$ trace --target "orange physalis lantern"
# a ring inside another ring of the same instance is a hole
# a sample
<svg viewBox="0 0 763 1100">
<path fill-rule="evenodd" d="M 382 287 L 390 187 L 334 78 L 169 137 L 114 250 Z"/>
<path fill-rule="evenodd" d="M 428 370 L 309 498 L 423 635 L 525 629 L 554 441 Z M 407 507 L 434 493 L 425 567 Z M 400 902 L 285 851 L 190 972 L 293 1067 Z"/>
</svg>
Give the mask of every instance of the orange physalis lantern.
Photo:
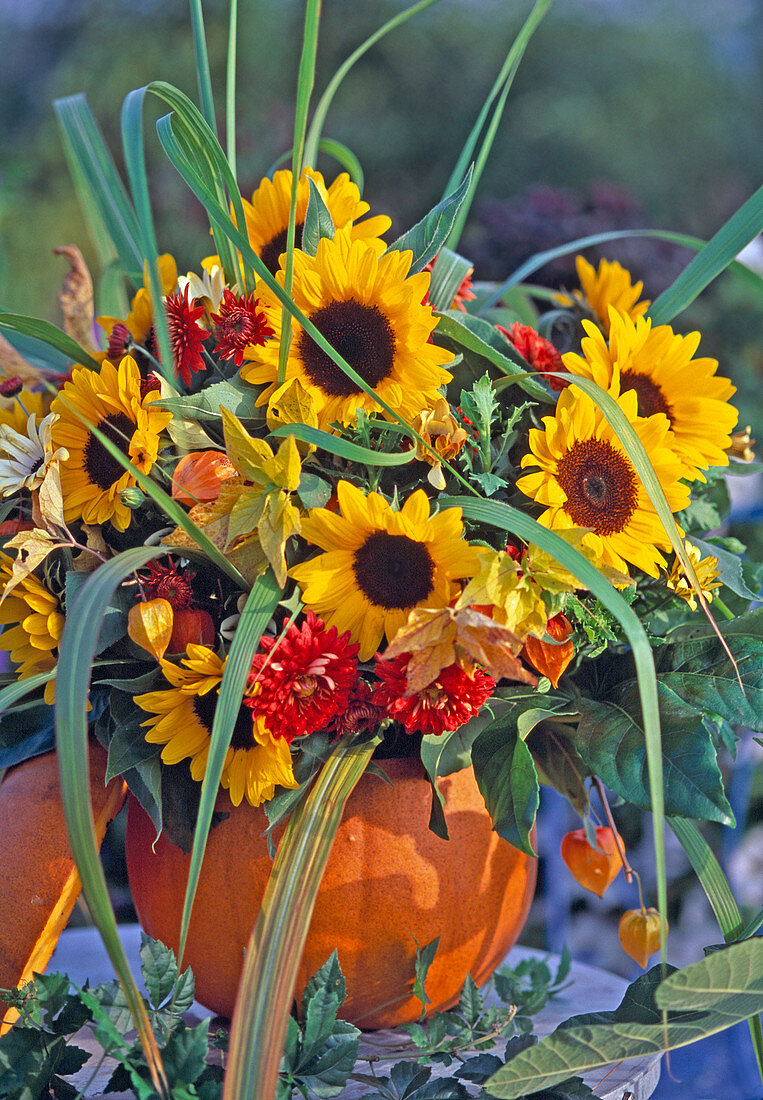
<svg viewBox="0 0 763 1100">
<path fill-rule="evenodd" d="M 660 947 L 661 922 L 659 912 L 654 907 L 640 910 L 628 910 L 622 915 L 619 926 L 619 938 L 623 950 L 645 970 L 649 959 Z"/>
<path fill-rule="evenodd" d="M 200 503 L 208 503 L 217 500 L 223 482 L 237 475 L 237 471 L 227 455 L 218 451 L 208 450 L 187 453 L 178 463 L 173 473 L 171 494 L 174 499 L 191 506 Z"/>
<path fill-rule="evenodd" d="M 167 599 L 156 598 L 151 600 L 138 602 L 130 610 L 128 616 L 128 636 L 138 645 L 149 652 L 157 661 L 161 660 L 169 645 L 173 631 L 173 607 Z"/>
<path fill-rule="evenodd" d="M 555 641 L 550 643 L 530 635 L 525 639 L 524 656 L 537 671 L 548 678 L 556 690 L 560 678 L 574 656 L 574 644 L 567 640 L 572 632 L 572 626 L 563 614 L 559 613 L 548 621 L 545 632 Z"/>
<path fill-rule="evenodd" d="M 568 833 L 562 838 L 561 851 L 562 858 L 576 880 L 586 889 L 602 897 L 622 867 L 622 859 L 617 847 L 613 830 L 608 827 L 596 827 L 596 842 L 600 851 L 590 845 L 583 828 Z"/>
</svg>

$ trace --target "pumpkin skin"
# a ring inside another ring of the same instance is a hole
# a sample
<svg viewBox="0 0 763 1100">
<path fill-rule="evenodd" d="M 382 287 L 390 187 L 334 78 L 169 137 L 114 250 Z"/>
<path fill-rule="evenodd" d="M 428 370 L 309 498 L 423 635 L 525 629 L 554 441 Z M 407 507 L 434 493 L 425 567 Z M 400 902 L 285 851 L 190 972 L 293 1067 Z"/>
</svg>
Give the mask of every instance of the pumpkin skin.
<svg viewBox="0 0 763 1100">
<path fill-rule="evenodd" d="M 493 830 L 471 768 L 437 780 L 443 794 L 450 841 L 442 840 L 428 829 L 431 791 L 418 758 L 379 761 L 394 786 L 366 773 L 350 796 L 321 884 L 294 993 L 299 1003 L 305 984 L 336 947 L 349 993 L 339 1015 L 365 1029 L 393 1027 L 419 1018 L 422 1005 L 412 994 L 417 939 L 421 948 L 440 935 L 440 944 L 425 981 L 430 1013 L 454 1006 L 467 973 L 478 983 L 485 981 L 516 941 L 526 920 L 535 885 L 536 861 L 508 845 Z M 198 1000 L 222 1016 L 232 1015 L 244 953 L 272 866 L 262 834 L 267 824 L 264 811 L 244 804 L 234 809 L 223 791 L 215 808 L 231 815 L 210 832 L 183 963 L 193 968 Z M 190 859 L 162 836 L 153 847 L 155 829 L 136 800 L 129 801 L 126 845 L 128 872 L 135 905 L 145 932 L 178 950 L 180 918 Z"/>
<path fill-rule="evenodd" d="M 13 988 L 30 980 L 34 971 L 43 973 L 82 888 L 69 845 L 60 790 L 57 754 L 49 752 L 10 768 L 0 784 L 0 836 L 4 845 L 0 864 L 0 988 Z M 108 823 L 118 812 L 124 801 L 126 788 L 122 780 L 114 779 L 105 786 L 107 754 L 98 744 L 90 744 L 91 802 L 98 843 L 102 841 Z M 11 1024 L 18 1014 L 11 1008 L 2 1019 L 0 1034 Z"/>
</svg>

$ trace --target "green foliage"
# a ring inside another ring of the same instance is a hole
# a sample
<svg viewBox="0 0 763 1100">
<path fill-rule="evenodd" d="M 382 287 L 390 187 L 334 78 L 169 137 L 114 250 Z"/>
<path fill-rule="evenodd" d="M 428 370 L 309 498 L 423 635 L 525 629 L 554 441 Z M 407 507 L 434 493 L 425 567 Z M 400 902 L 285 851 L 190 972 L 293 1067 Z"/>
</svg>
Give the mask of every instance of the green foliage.
<svg viewBox="0 0 763 1100">
<path fill-rule="evenodd" d="M 330 212 L 319 191 L 311 177 L 308 181 L 309 189 L 309 196 L 304 223 L 301 246 L 302 250 L 311 256 L 315 256 L 321 237 L 333 238 L 335 229 Z"/>
<path fill-rule="evenodd" d="M 459 185 L 409 230 L 394 242 L 387 250 L 410 250 L 413 255 L 410 270 L 411 274 L 421 271 L 437 254 L 445 244 L 455 223 L 458 213 L 468 194 L 473 173 L 470 167 Z"/>
<path fill-rule="evenodd" d="M 573 1017 L 537 1045 L 516 1055 L 486 1083 L 487 1093 L 503 1100 L 514 1100 L 544 1088 L 552 1087 L 572 1074 L 580 1073 L 618 1061 L 659 1053 L 697 1041 L 733 1025 L 759 1011 L 763 989 L 763 939 L 752 939 L 733 945 L 679 971 L 670 972 L 663 981 L 661 967 L 655 967 L 629 987 L 621 1004 L 611 1013 L 600 1012 Z"/>
</svg>

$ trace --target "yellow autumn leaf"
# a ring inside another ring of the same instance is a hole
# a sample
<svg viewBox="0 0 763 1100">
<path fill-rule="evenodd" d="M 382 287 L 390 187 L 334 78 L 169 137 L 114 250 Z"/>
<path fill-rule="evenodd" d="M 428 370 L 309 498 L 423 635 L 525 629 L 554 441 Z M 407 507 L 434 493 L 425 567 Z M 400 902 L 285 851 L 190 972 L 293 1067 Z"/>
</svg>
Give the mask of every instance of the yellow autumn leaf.
<svg viewBox="0 0 763 1100">
<path fill-rule="evenodd" d="M 4 550 L 17 549 L 18 553 L 13 563 L 12 573 L 0 597 L 0 605 L 13 589 L 35 570 L 48 555 L 52 551 L 61 546 L 68 545 L 46 531 L 36 529 L 20 532 L 5 543 Z"/>
<path fill-rule="evenodd" d="M 260 544 L 270 563 L 279 586 L 284 588 L 287 577 L 287 566 L 285 558 L 285 544 L 290 537 L 299 533 L 301 526 L 299 511 L 291 502 L 287 493 L 282 490 L 276 490 L 268 494 L 266 507 L 262 518 L 258 526 L 258 533 Z"/>
<path fill-rule="evenodd" d="M 244 479 L 262 485 L 268 478 L 263 471 L 263 464 L 274 457 L 272 450 L 264 440 L 254 438 L 248 433 L 239 419 L 229 410 L 221 405 L 221 410 L 226 452 L 230 460 Z"/>
<path fill-rule="evenodd" d="M 303 385 L 299 378 L 295 377 L 285 382 L 271 397 L 267 411 L 267 423 L 270 431 L 287 424 L 301 424 L 313 427 L 318 427 L 318 419 L 312 395 Z M 311 453 L 317 449 L 315 445 L 297 441 L 297 447 L 303 456 Z"/>
<path fill-rule="evenodd" d="M 158 661 L 164 656 L 172 636 L 174 617 L 172 605 L 166 599 L 156 598 L 151 600 L 139 602 L 132 607 L 128 614 L 128 635 L 138 645 L 145 649 Z"/>
<path fill-rule="evenodd" d="M 270 459 L 266 460 L 262 467 L 263 472 L 276 487 L 292 492 L 298 488 L 301 475 L 301 459 L 294 436 L 288 436 L 281 444 L 276 454 Z"/>
<path fill-rule="evenodd" d="M 66 524 L 64 516 L 64 506 L 59 467 L 57 461 L 50 464 L 34 501 L 33 510 L 36 522 L 42 522 L 47 530 L 57 529 L 66 531 Z"/>
</svg>

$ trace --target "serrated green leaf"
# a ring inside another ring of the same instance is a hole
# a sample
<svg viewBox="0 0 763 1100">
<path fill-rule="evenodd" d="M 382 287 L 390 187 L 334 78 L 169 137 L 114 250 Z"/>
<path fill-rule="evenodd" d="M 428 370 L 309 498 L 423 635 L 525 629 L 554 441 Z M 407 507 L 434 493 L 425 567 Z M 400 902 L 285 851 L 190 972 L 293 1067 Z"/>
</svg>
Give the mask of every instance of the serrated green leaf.
<svg viewBox="0 0 763 1100">
<path fill-rule="evenodd" d="M 483 1010 L 483 1001 L 479 991 L 475 983 L 470 974 L 467 974 L 461 993 L 457 1011 L 471 1025 L 476 1024 Z"/>
<path fill-rule="evenodd" d="M 440 936 L 422 948 L 414 938 L 416 945 L 415 978 L 412 993 L 422 1004 L 423 1010 L 431 1001 L 425 991 L 425 984 L 427 975 L 438 948 Z"/>
<path fill-rule="evenodd" d="M 177 977 L 178 969 L 174 953 L 161 942 L 153 939 L 141 930 L 141 945 L 140 950 L 141 968 L 150 1002 L 155 1009 L 160 1007 L 171 993 Z"/>
<path fill-rule="evenodd" d="M 459 185 L 409 230 L 388 247 L 388 252 L 395 250 L 403 251 L 410 250 L 413 256 L 409 274 L 420 272 L 445 244 L 457 219 L 459 210 L 465 200 L 472 182 L 473 168 L 470 167 Z"/>
<path fill-rule="evenodd" d="M 184 1084 L 192 1085 L 206 1068 L 206 1059 L 209 1052 L 208 1034 L 209 1020 L 203 1020 L 195 1027 L 185 1027 L 174 1030 L 162 1052 L 169 1079 L 173 1082 L 173 1097 L 179 1098 L 183 1095 L 177 1085 Z M 189 1099 L 195 1094 L 189 1091 L 187 1095 Z"/>
<path fill-rule="evenodd" d="M 360 1030 L 348 1022 L 337 1020 L 334 1024 L 333 1029 L 309 1063 L 302 1066 L 298 1074 L 299 1080 L 310 1088 L 320 1098 L 337 1096 L 343 1091 L 352 1072 L 358 1057 Z"/>
<path fill-rule="evenodd" d="M 302 1004 L 303 1034 L 303 1046 L 300 1066 L 310 1061 L 316 1054 L 331 1033 L 335 1022 L 338 1010 L 345 998 L 345 983 L 335 950 L 323 965 L 310 980 L 305 989 Z"/>
</svg>

